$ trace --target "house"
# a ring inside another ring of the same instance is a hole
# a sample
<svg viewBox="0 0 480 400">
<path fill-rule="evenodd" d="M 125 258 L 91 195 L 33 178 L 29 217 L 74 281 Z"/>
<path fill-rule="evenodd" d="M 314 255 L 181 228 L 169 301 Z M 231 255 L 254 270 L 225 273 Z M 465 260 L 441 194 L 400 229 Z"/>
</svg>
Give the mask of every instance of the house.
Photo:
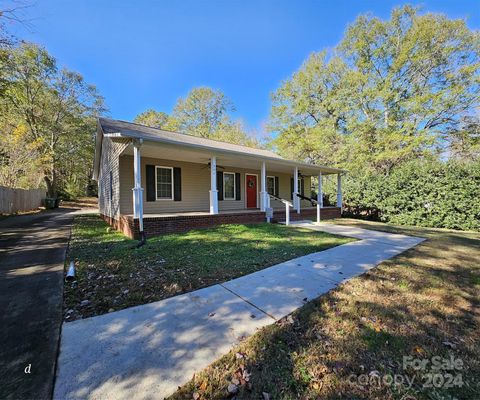
<svg viewBox="0 0 480 400">
<path fill-rule="evenodd" d="M 253 223 L 274 220 L 287 222 L 317 215 L 317 219 L 340 217 L 342 203 L 341 180 L 342 170 L 284 159 L 273 152 L 149 127 L 123 121 L 99 118 L 97 127 L 94 178 L 99 183 L 99 208 L 101 216 L 110 224 L 132 238 L 177 232 L 184 232 L 190 229 L 228 223 Z M 322 180 L 323 175 L 337 175 L 337 207 L 323 207 L 321 194 L 316 198 L 311 198 L 311 177 Z"/>
</svg>

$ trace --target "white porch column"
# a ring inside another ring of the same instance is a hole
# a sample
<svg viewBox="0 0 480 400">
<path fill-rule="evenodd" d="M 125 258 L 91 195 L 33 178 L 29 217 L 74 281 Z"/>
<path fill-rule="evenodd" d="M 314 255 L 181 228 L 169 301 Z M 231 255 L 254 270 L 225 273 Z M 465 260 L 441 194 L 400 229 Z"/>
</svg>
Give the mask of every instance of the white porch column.
<svg viewBox="0 0 480 400">
<path fill-rule="evenodd" d="M 260 203 L 260 210 L 265 212 L 268 204 L 267 198 L 266 183 L 266 163 L 262 161 L 261 172 L 261 182 Z"/>
<path fill-rule="evenodd" d="M 140 139 L 133 142 L 134 150 L 134 188 L 132 189 L 133 193 L 133 204 L 134 218 L 138 218 L 139 222 L 139 229 L 141 238 L 143 239 L 143 189 L 141 185 L 141 155 L 140 148 L 144 140 Z"/>
<path fill-rule="evenodd" d="M 322 174 L 320 170 L 318 177 L 318 182 L 317 201 L 317 223 L 320 223 L 321 219 L 321 207 L 323 207 L 323 200 L 322 181 Z"/>
<path fill-rule="evenodd" d="M 218 199 L 217 180 L 216 157 L 214 156 L 212 157 L 211 158 L 210 166 L 211 174 L 211 188 L 209 192 L 210 196 L 210 214 L 218 214 Z"/>
<path fill-rule="evenodd" d="M 298 181 L 298 167 L 295 167 L 294 170 L 294 184 L 293 201 L 293 205 L 295 209 L 296 209 L 298 214 L 300 214 L 300 198 L 297 197 L 298 192 L 299 194 Z"/>
<path fill-rule="evenodd" d="M 342 185 L 342 180 L 341 175 L 339 172 L 337 175 L 337 207 L 342 207 L 343 200 Z"/>
</svg>

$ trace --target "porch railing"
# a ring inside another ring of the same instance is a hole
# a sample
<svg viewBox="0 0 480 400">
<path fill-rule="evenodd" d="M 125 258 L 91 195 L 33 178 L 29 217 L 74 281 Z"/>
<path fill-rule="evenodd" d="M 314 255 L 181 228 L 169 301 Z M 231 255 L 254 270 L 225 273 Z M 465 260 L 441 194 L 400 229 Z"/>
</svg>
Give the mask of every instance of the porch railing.
<svg viewBox="0 0 480 400">
<path fill-rule="evenodd" d="M 319 203 L 317 199 L 305 196 L 298 193 L 297 192 L 297 197 L 299 197 L 299 198 L 310 202 L 312 206 L 313 206 Z"/>
<path fill-rule="evenodd" d="M 268 203 L 270 203 L 270 199 L 276 200 L 282 202 L 284 205 L 285 203 L 285 215 L 286 219 L 285 220 L 285 224 L 288 225 L 290 224 L 290 207 L 294 208 L 292 202 L 290 202 L 286 200 L 276 196 L 269 194 L 268 197 Z M 268 208 L 270 205 L 271 204 L 268 204 Z"/>
<path fill-rule="evenodd" d="M 323 205 L 317 199 L 305 196 L 297 193 L 297 197 L 304 200 L 310 201 L 310 202 L 312 206 L 316 205 L 317 211 L 317 223 L 320 223 L 321 219 L 321 208 Z"/>
</svg>

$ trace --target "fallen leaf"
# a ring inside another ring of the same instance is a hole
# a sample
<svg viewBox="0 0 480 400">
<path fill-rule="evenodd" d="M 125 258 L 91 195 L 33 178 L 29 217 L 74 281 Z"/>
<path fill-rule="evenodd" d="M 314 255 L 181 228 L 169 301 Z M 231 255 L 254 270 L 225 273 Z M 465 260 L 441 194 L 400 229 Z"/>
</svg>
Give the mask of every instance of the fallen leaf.
<svg viewBox="0 0 480 400">
<path fill-rule="evenodd" d="M 420 353 L 424 353 L 424 350 L 420 347 L 416 346 L 414 349 L 416 352 L 422 354 Z"/>
<path fill-rule="evenodd" d="M 204 381 L 203 381 L 199 388 L 200 388 L 200 390 L 204 391 L 207 387 L 208 384 L 206 380 Z"/>
</svg>

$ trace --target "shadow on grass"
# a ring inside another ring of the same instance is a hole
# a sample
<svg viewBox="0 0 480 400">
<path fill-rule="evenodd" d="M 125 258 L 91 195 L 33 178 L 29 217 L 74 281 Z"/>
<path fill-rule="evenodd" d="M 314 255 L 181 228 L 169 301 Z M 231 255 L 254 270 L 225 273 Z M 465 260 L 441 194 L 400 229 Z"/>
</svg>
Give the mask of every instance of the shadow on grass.
<svg viewBox="0 0 480 400">
<path fill-rule="evenodd" d="M 293 324 L 286 320 L 265 328 L 195 377 L 168 399 L 183 399 L 197 392 L 202 398 L 221 399 L 226 397 L 228 385 L 238 369 L 245 368 L 251 375 L 250 380 L 251 388 L 242 384 L 237 399 L 262 398 L 264 391 L 273 399 L 406 399 L 475 399 L 480 390 L 480 349 L 478 345 L 478 333 L 480 317 L 480 286 L 473 284 L 480 277 L 480 236 L 431 231 L 425 233 L 429 240 L 317 299 L 293 314 Z M 416 371 L 403 365 L 403 356 L 411 356 L 416 359 L 429 360 L 436 355 L 446 360 L 453 356 L 462 360 L 465 366 L 460 371 L 434 370 Z M 427 380 L 424 374 L 432 373 L 462 375 L 463 384 L 459 387 L 424 387 Z M 412 385 L 398 386 L 380 383 L 382 377 L 394 374 L 414 380 Z M 246 355 L 239 361 L 236 356 L 238 352 Z M 413 234 L 404 230 L 400 233 Z"/>
</svg>

